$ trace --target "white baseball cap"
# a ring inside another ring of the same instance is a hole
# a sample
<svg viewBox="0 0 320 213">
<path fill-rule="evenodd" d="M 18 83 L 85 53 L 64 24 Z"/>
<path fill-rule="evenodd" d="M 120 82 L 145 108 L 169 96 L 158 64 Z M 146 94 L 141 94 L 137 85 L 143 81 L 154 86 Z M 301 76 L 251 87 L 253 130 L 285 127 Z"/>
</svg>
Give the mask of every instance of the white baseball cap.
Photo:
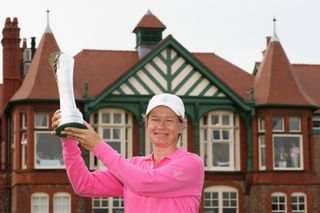
<svg viewBox="0 0 320 213">
<path fill-rule="evenodd" d="M 170 108 L 172 110 L 180 117 L 183 119 L 185 118 L 185 108 L 183 102 L 180 97 L 177 96 L 172 94 L 164 93 L 162 94 L 154 95 L 150 100 L 146 111 L 146 115 L 148 115 L 152 109 L 153 109 L 159 106 L 166 106 Z"/>
</svg>

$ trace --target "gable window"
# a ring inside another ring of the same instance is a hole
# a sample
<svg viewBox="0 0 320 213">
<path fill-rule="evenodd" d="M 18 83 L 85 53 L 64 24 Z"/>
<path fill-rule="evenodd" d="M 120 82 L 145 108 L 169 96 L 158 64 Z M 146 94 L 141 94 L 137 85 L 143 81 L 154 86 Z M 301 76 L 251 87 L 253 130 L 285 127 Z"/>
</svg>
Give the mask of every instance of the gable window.
<svg viewBox="0 0 320 213">
<path fill-rule="evenodd" d="M 114 149 L 118 151 L 124 158 L 132 157 L 132 115 L 129 113 L 121 109 L 111 108 L 106 109 L 102 109 L 97 112 L 93 113 L 90 117 L 90 122 L 99 135 Z M 104 168 L 104 165 L 94 156 L 92 152 L 90 154 L 90 168 L 93 169 Z"/>
<path fill-rule="evenodd" d="M 238 170 L 240 166 L 239 131 L 239 117 L 232 112 L 228 111 L 212 111 L 203 116 L 200 121 L 200 151 L 201 155 L 204 160 L 206 170 Z"/>
<path fill-rule="evenodd" d="M 44 193 L 33 193 L 31 197 L 31 213 L 48 213 L 49 211 L 49 199 L 48 194 Z"/>
<path fill-rule="evenodd" d="M 286 194 L 278 192 L 276 193 L 272 193 L 272 213 L 287 213 L 287 201 Z"/>
<path fill-rule="evenodd" d="M 212 186 L 214 187 L 209 187 L 204 190 L 204 213 L 219 212 L 237 213 L 239 212 L 238 201 L 238 192 L 235 188 L 227 186 Z"/>
<path fill-rule="evenodd" d="M 64 164 L 62 154 L 62 145 L 59 137 L 50 134 L 50 131 L 35 131 L 35 163 L 34 161 L 35 168 L 42 169 L 59 169 L 64 168 Z"/>
<path fill-rule="evenodd" d="M 124 201 L 122 197 L 102 198 L 101 198 L 96 197 L 92 199 L 92 213 L 124 213 Z"/>
<path fill-rule="evenodd" d="M 65 193 L 59 192 L 61 193 L 55 193 L 54 195 L 54 199 L 53 203 L 54 211 L 52 212 L 57 213 L 71 213 L 71 197 L 69 193 Z"/>
<path fill-rule="evenodd" d="M 292 213 L 305 213 L 307 212 L 306 203 L 306 197 L 305 193 L 292 193 L 291 196 L 291 207 Z"/>
<path fill-rule="evenodd" d="M 272 128 L 273 132 L 280 132 L 284 131 L 283 118 L 284 117 L 279 116 L 275 116 L 273 117 L 272 118 Z"/>
<path fill-rule="evenodd" d="M 289 131 L 292 132 L 299 132 L 301 131 L 300 118 L 301 117 L 289 117 Z"/>
<path fill-rule="evenodd" d="M 302 151 L 301 153 L 302 147 L 302 136 L 300 135 L 294 135 L 277 134 L 273 135 L 273 153 L 274 165 L 274 169 L 278 169 L 293 170 L 302 169 Z"/>
</svg>

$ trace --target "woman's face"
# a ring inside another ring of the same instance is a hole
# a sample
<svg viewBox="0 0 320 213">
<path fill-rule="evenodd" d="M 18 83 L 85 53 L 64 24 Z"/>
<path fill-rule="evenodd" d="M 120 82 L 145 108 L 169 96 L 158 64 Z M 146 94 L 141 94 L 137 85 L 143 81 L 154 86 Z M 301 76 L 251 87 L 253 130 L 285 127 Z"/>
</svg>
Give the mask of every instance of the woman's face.
<svg viewBox="0 0 320 213">
<path fill-rule="evenodd" d="M 178 140 L 178 135 L 182 132 L 183 126 L 183 122 L 181 122 L 178 116 L 169 108 L 165 106 L 158 106 L 151 111 L 148 116 L 147 121 L 147 129 L 151 139 L 153 146 L 161 148 L 175 148 Z"/>
</svg>

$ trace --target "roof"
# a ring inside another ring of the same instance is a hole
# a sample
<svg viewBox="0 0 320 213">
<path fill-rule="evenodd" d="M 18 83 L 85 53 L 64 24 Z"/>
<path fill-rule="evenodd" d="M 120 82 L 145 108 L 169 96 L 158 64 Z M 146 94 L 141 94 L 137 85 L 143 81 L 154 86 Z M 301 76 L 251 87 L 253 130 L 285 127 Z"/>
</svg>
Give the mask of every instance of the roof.
<svg viewBox="0 0 320 213">
<path fill-rule="evenodd" d="M 75 86 L 74 90 L 75 94 L 75 97 L 79 99 L 83 97 L 85 93 L 84 88 L 85 83 L 88 83 L 88 94 L 90 97 L 94 97 L 101 93 L 104 89 L 109 87 L 118 79 L 123 75 L 135 64 L 139 61 L 138 53 L 135 51 L 113 51 L 95 50 L 91 50 L 85 49 L 75 56 L 74 77 L 74 82 Z"/>
<path fill-rule="evenodd" d="M 307 96 L 311 98 L 316 105 L 320 106 L 320 65 L 310 64 L 293 64 L 292 67 L 295 74 L 298 78 L 302 89 L 307 95 Z"/>
<path fill-rule="evenodd" d="M 305 91 L 303 90 L 302 86 L 289 61 L 285 53 L 281 44 L 278 40 L 274 39 L 269 42 L 268 47 L 264 54 L 264 58 L 257 71 L 254 82 L 254 94 L 255 100 L 257 105 L 266 104 L 291 105 L 306 105 L 310 106 L 315 104 Z"/>
<path fill-rule="evenodd" d="M 253 82 L 254 77 L 250 74 L 242 69 L 225 60 L 217 55 L 213 53 L 193 53 L 193 55 L 211 71 L 215 75 L 230 88 L 243 99 L 247 100 L 249 96 L 248 92 Z"/>
<path fill-rule="evenodd" d="M 149 11 L 142 17 L 142 18 L 136 26 L 133 31 L 134 32 L 136 32 L 137 29 L 142 28 L 162 29 L 166 29 L 166 26 L 155 16 Z"/>
<path fill-rule="evenodd" d="M 42 37 L 36 52 L 32 60 L 31 64 L 20 88 L 10 100 L 31 99 L 57 99 L 59 98 L 57 85 L 53 70 L 52 69 L 48 59 L 50 54 L 54 52 L 60 51 L 60 50 L 54 36 L 51 32 L 45 32 Z"/>
</svg>

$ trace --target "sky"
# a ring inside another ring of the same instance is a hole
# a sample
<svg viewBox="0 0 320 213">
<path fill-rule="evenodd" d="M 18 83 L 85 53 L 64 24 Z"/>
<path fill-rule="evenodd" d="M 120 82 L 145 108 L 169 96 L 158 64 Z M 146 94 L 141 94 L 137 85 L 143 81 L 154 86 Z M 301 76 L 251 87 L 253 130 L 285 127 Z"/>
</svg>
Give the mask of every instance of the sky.
<svg viewBox="0 0 320 213">
<path fill-rule="evenodd" d="M 141 19 L 149 10 L 165 24 L 167 28 L 163 34 L 163 38 L 170 34 L 190 52 L 213 52 L 226 60 L 252 74 L 255 62 L 262 60 L 262 52 L 266 47 L 266 37 L 274 34 L 274 16 L 276 20 L 276 32 L 283 47 L 291 63 L 320 64 L 320 0 L 314 0 L 303 1 L 299 0 L 27 0 L 11 0 L 0 3 L 0 25 L 2 30 L 7 17 L 13 18 L 17 16 L 21 39 L 26 37 L 28 47 L 30 47 L 30 37 L 36 37 L 36 45 L 38 45 L 47 25 L 47 9 L 49 9 L 49 24 L 61 51 L 74 55 L 84 49 L 117 50 L 135 50 L 135 34 L 131 32 Z M 0 61 L 0 82 L 2 82 L 2 46 L 1 44 Z"/>
</svg>

